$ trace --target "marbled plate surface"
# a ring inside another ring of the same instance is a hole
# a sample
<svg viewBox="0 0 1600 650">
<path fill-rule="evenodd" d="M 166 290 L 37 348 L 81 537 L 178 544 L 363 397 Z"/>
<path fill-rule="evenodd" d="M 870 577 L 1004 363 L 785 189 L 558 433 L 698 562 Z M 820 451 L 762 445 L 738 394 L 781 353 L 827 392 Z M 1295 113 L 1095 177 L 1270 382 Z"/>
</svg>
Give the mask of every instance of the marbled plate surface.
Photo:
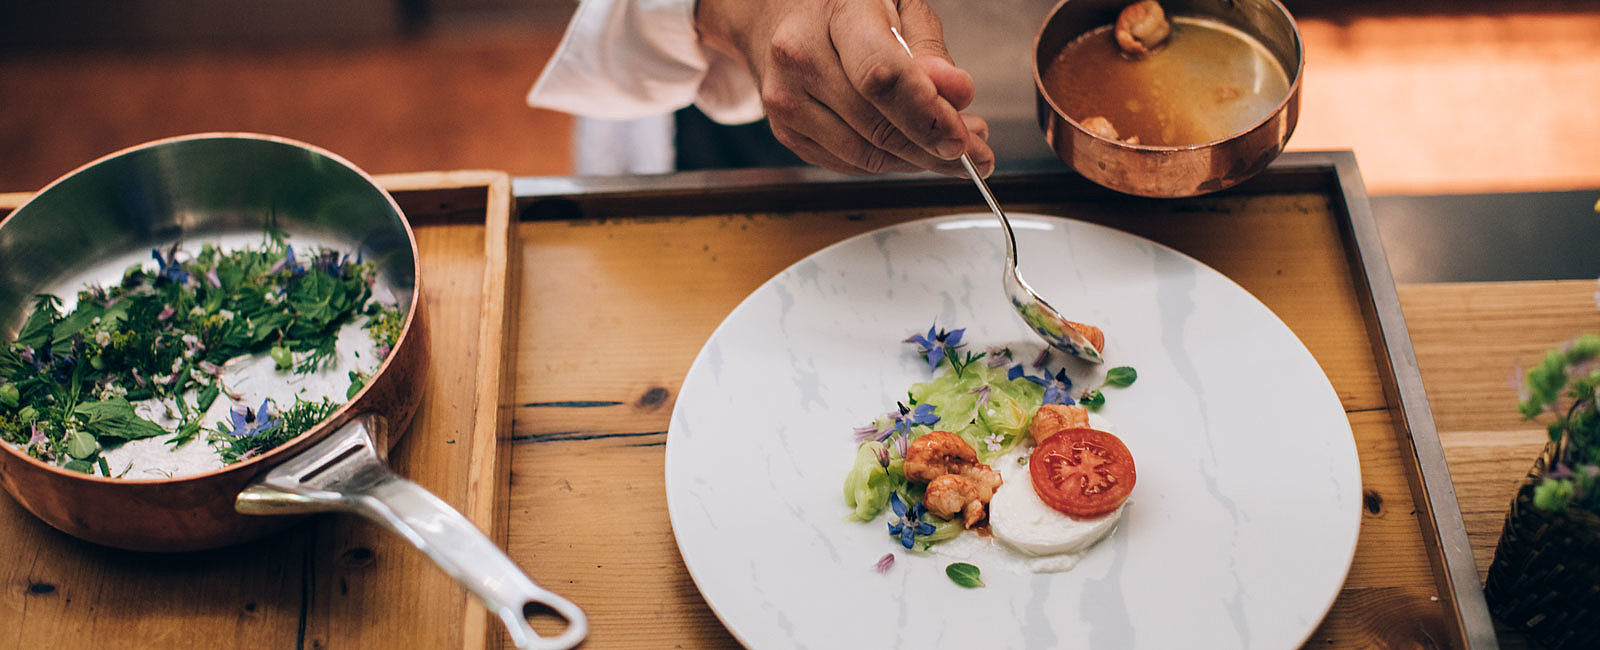
<svg viewBox="0 0 1600 650">
<path fill-rule="evenodd" d="M 912 383 L 928 378 L 927 366 L 902 339 L 931 325 L 965 328 L 973 345 L 1011 344 L 1036 350 L 1037 342 L 1006 302 L 1001 287 L 1003 240 L 992 216 L 983 214 L 920 220 L 865 233 L 811 255 L 761 286 L 729 315 L 702 349 L 685 380 L 670 424 L 666 452 L 666 485 L 671 521 L 684 562 L 712 609 L 738 639 L 752 648 L 1287 648 L 1299 646 L 1326 613 L 1347 574 L 1359 529 L 1360 471 L 1350 426 L 1331 385 L 1301 341 L 1259 301 L 1223 275 L 1169 248 L 1113 229 L 1054 217 L 1013 214 L 1024 277 L 1067 317 L 1098 325 L 1107 332 L 1106 367 L 1061 360 L 1082 387 L 1116 364 L 1137 367 L 1140 380 L 1128 389 L 1109 389 L 1105 410 L 1137 461 L 1138 482 L 1120 527 L 1066 574 L 1021 575 L 990 567 L 981 590 L 958 587 L 943 574 L 948 557 L 905 553 L 887 533 L 884 516 L 871 524 L 848 520 L 841 485 L 855 455 L 851 429 L 890 409 Z M 884 576 L 872 568 L 885 552 L 897 553 L 896 565 Z"/>
</svg>

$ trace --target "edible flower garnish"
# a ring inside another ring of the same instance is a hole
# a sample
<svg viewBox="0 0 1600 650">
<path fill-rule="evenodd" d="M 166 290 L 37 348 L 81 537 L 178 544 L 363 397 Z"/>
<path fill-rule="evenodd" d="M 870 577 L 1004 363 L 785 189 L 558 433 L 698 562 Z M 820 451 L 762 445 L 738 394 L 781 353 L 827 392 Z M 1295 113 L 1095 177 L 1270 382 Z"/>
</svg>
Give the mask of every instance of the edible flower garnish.
<svg viewBox="0 0 1600 650">
<path fill-rule="evenodd" d="M 891 506 L 898 520 L 889 522 L 888 526 L 890 534 L 898 536 L 902 546 L 907 549 L 912 549 L 914 545 L 914 539 L 916 535 L 928 536 L 934 533 L 936 529 L 932 524 L 920 520 L 925 508 L 920 504 L 913 504 L 908 508 L 897 492 L 892 494 L 890 498 Z"/>
<path fill-rule="evenodd" d="M 874 565 L 875 570 L 880 574 L 886 574 L 893 566 L 895 562 L 895 557 L 893 553 L 887 553 L 877 560 Z"/>
<path fill-rule="evenodd" d="M 875 425 L 858 426 L 853 429 L 853 436 L 856 442 L 860 443 L 879 439 L 879 435 L 882 431 Z"/>
<path fill-rule="evenodd" d="M 180 243 L 175 241 L 164 257 L 159 248 L 152 249 L 152 256 L 159 264 L 158 276 L 176 284 L 183 284 L 188 280 L 189 275 L 177 258 L 177 253 Z"/>
<path fill-rule="evenodd" d="M 1005 346 L 991 346 L 986 349 L 987 360 L 986 363 L 989 368 L 999 368 L 1011 363 L 1013 359 L 1013 354 L 1009 347 Z"/>
<path fill-rule="evenodd" d="M 247 406 L 236 404 L 230 409 L 230 418 L 233 428 L 230 434 L 235 438 L 244 438 L 253 437 L 272 430 L 280 423 L 280 419 L 269 414 L 269 405 L 270 399 L 263 401 L 257 411 L 252 412 Z"/>
<path fill-rule="evenodd" d="M 940 362 L 944 360 L 949 354 L 960 347 L 965 328 L 958 329 L 951 331 L 937 330 L 935 326 L 930 326 L 926 336 L 919 334 L 914 334 L 903 342 L 914 343 L 921 347 L 919 353 L 923 355 L 928 362 L 930 371 L 935 370 Z"/>
<path fill-rule="evenodd" d="M 940 417 L 934 414 L 935 406 L 925 403 L 916 405 L 914 409 L 908 407 L 903 403 L 897 402 L 898 412 L 891 412 L 886 415 L 894 425 L 883 431 L 879 432 L 877 440 L 881 441 L 898 433 L 907 433 L 913 425 L 918 425 L 930 426 L 940 421 Z"/>
<path fill-rule="evenodd" d="M 1008 379 L 1014 380 L 1020 378 L 1045 388 L 1042 403 L 1048 404 L 1072 405 L 1076 403 L 1070 395 L 1072 381 L 1066 374 L 1064 369 L 1059 370 L 1053 377 L 1046 373 L 1045 377 L 1039 377 L 1027 375 L 1020 364 L 1012 367 L 1008 373 Z"/>
</svg>

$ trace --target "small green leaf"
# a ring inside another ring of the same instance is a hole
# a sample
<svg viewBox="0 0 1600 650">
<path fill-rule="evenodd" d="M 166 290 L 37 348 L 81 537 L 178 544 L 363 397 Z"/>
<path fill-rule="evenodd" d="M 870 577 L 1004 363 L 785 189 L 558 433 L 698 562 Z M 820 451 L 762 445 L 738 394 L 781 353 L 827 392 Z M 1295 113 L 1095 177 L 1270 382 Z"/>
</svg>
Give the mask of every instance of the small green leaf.
<svg viewBox="0 0 1600 650">
<path fill-rule="evenodd" d="M 86 461 L 74 459 L 63 464 L 63 468 L 74 471 L 87 474 L 93 474 L 94 465 Z"/>
<path fill-rule="evenodd" d="M 93 436 L 83 431 L 74 431 L 67 436 L 67 452 L 73 457 L 79 459 L 86 459 L 98 452 L 98 445 Z"/>
<path fill-rule="evenodd" d="M 281 346 L 275 346 L 270 350 L 270 355 L 275 363 L 275 369 L 279 371 L 288 371 L 294 367 L 292 354 L 288 348 Z"/>
<path fill-rule="evenodd" d="M 218 383 L 214 382 L 201 390 L 197 396 L 197 406 L 199 411 L 203 412 L 208 411 L 220 394 L 220 388 Z"/>
<path fill-rule="evenodd" d="M 1547 478 L 1534 487 L 1533 504 L 1539 509 L 1552 512 L 1559 512 L 1564 511 L 1573 495 L 1572 485 L 1569 481 L 1555 480 Z"/>
<path fill-rule="evenodd" d="M 1106 376 L 1106 383 L 1113 386 L 1124 387 L 1132 385 L 1137 380 L 1137 371 L 1133 368 L 1129 366 L 1122 366 L 1109 369 Z"/>
<path fill-rule="evenodd" d="M 102 475 L 108 477 L 112 476 L 107 463 L 104 457 L 97 458 L 97 464 Z"/>
<path fill-rule="evenodd" d="M 969 563 L 957 562 L 947 566 L 945 572 L 952 581 L 961 586 L 969 588 L 985 587 L 985 583 L 981 580 L 979 568 Z"/>
<path fill-rule="evenodd" d="M 10 407 L 15 407 L 19 404 L 20 398 L 20 392 L 16 385 L 10 383 L 6 383 L 0 386 L 0 404 Z"/>
<path fill-rule="evenodd" d="M 1087 392 L 1079 399 L 1079 404 L 1089 411 L 1096 411 L 1104 405 L 1105 401 L 1105 396 L 1100 390 L 1095 389 Z"/>
</svg>

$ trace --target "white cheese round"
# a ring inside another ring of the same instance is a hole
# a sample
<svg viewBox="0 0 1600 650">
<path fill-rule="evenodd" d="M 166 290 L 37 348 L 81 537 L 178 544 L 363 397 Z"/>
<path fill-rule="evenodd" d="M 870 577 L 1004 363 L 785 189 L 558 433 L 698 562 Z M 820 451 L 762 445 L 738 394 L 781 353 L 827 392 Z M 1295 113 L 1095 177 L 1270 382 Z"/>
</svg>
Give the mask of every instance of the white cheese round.
<svg viewBox="0 0 1600 650">
<path fill-rule="evenodd" d="M 1093 519 L 1074 519 L 1052 508 L 1041 500 L 1034 489 L 1028 467 L 1019 463 L 1019 458 L 1026 458 L 1032 451 L 1032 446 L 1022 446 L 996 461 L 1003 476 L 1003 483 L 991 501 L 989 515 L 990 528 L 995 538 L 1019 552 L 1033 556 L 1043 556 L 1076 553 L 1086 549 L 1110 533 L 1115 527 L 1126 505 L 1104 516 Z M 1094 414 L 1090 423 L 1099 429 L 1111 432 L 1108 422 Z"/>
</svg>

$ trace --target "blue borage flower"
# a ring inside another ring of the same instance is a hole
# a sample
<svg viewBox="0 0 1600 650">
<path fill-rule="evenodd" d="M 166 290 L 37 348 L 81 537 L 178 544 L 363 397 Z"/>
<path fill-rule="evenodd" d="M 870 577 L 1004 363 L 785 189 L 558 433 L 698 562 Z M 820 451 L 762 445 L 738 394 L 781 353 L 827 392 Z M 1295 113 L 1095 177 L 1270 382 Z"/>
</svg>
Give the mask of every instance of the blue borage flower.
<svg viewBox="0 0 1600 650">
<path fill-rule="evenodd" d="M 230 419 L 234 429 L 229 433 L 235 438 L 244 438 L 256 436 L 270 431 L 275 428 L 281 423 L 281 419 L 269 413 L 269 399 L 264 399 L 259 408 L 254 413 L 246 406 L 235 404 L 230 410 Z"/>
<path fill-rule="evenodd" d="M 909 507 L 900 499 L 898 492 L 893 492 L 890 498 L 892 508 L 898 520 L 889 522 L 888 526 L 890 534 L 898 536 L 902 546 L 907 549 L 913 549 L 915 535 L 929 536 L 937 530 L 934 526 L 920 519 L 925 509 L 921 504 L 914 504 Z"/>
<path fill-rule="evenodd" d="M 909 433 L 910 428 L 915 425 L 930 426 L 940 421 L 940 416 L 934 414 L 936 407 L 928 403 L 918 404 L 914 408 L 908 408 L 905 404 L 897 402 L 898 412 L 890 412 L 887 416 L 893 425 L 879 434 L 878 440 L 883 440 L 898 433 L 902 434 Z"/>
<path fill-rule="evenodd" d="M 935 370 L 940 362 L 947 358 L 950 353 L 960 348 L 965 329 L 961 328 L 952 331 L 938 330 L 935 325 L 930 327 L 926 335 L 920 334 L 914 334 L 903 341 L 916 344 L 922 349 L 918 351 L 928 361 L 930 372 Z"/>
<path fill-rule="evenodd" d="M 1021 378 L 1036 384 L 1045 388 L 1042 403 L 1049 404 L 1072 405 L 1076 403 L 1070 395 L 1072 381 L 1066 374 L 1064 369 L 1059 370 L 1052 378 L 1047 372 L 1045 377 L 1039 377 L 1027 375 L 1022 365 L 1018 364 L 1012 367 L 1008 372 L 1008 379 L 1013 380 Z"/>
<path fill-rule="evenodd" d="M 305 273 L 306 269 L 298 263 L 292 245 L 286 245 L 285 257 L 268 270 L 269 273 L 274 274 L 286 270 L 290 272 L 293 277 L 299 277 Z"/>
<path fill-rule="evenodd" d="M 159 248 L 152 249 L 152 257 L 159 263 L 158 278 L 177 284 L 183 284 L 189 279 L 189 273 L 177 259 L 177 253 L 180 243 L 175 241 L 164 256 Z"/>
</svg>

